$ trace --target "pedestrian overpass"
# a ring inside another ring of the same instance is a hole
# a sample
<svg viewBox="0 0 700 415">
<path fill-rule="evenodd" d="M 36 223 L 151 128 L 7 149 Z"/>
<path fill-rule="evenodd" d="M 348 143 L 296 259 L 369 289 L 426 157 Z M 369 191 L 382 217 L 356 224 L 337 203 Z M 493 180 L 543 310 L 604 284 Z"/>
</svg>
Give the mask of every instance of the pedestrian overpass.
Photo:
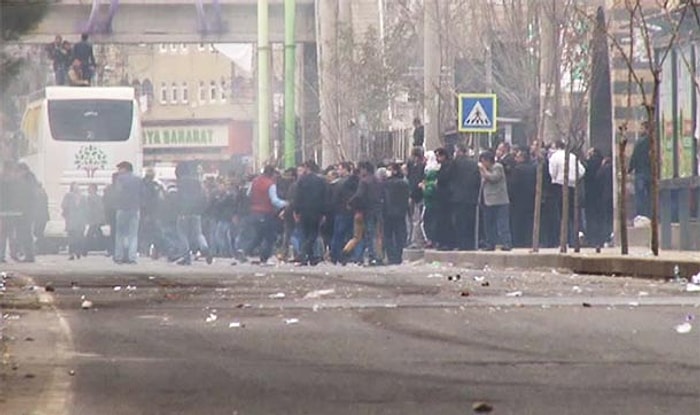
<svg viewBox="0 0 700 415">
<path fill-rule="evenodd" d="M 257 43 L 257 0 L 58 0 L 51 2 L 47 13 L 39 25 L 16 42 L 27 44 L 50 43 L 58 33 L 70 40 L 76 40 L 81 33 L 91 33 L 91 42 L 120 44 L 153 43 Z M 315 0 L 296 0 L 296 43 L 315 43 L 316 37 Z M 281 43 L 284 39 L 284 0 L 269 0 L 269 38 L 271 43 Z"/>
</svg>

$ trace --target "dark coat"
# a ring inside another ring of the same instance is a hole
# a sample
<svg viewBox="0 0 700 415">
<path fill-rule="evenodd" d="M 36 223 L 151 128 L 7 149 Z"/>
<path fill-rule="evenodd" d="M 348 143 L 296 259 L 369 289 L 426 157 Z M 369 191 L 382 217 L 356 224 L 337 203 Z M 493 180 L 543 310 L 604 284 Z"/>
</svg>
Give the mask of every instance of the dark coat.
<svg viewBox="0 0 700 415">
<path fill-rule="evenodd" d="M 207 198 L 204 192 L 203 186 L 197 178 L 192 176 L 185 176 L 177 179 L 177 203 L 179 215 L 202 215 L 207 205 Z"/>
<path fill-rule="evenodd" d="M 512 171 L 511 177 L 508 184 L 511 202 L 511 209 L 526 212 L 534 211 L 534 204 L 537 179 L 537 168 L 536 164 L 528 163 L 520 163 L 515 165 Z"/>
<path fill-rule="evenodd" d="M 458 156 L 450 163 L 450 183 L 449 188 L 451 196 L 450 202 L 461 204 L 471 204 L 476 205 L 478 202 L 481 178 L 477 163 L 465 156 Z"/>
<path fill-rule="evenodd" d="M 383 184 L 383 201 L 384 199 L 383 210 L 384 216 L 391 217 L 403 217 L 407 215 L 410 189 L 407 180 L 400 176 L 395 176 L 387 179 Z"/>
<path fill-rule="evenodd" d="M 381 189 L 381 185 L 373 174 L 366 177 L 361 179 L 360 179 L 357 190 L 351 198 L 349 202 L 351 206 L 354 210 L 360 211 L 366 214 L 381 214 L 381 208 L 382 198 Z"/>
<path fill-rule="evenodd" d="M 408 181 L 410 189 L 410 196 L 413 201 L 417 203 L 421 202 L 423 199 L 423 192 L 418 185 L 425 179 L 425 162 L 421 161 L 417 162 L 412 160 L 407 164 L 408 176 Z"/>
<path fill-rule="evenodd" d="M 350 176 L 340 179 L 332 189 L 332 206 L 333 212 L 337 214 L 350 213 L 351 211 L 349 204 L 351 199 L 357 190 L 359 183 L 359 177 L 355 175 L 350 175 Z"/>
<path fill-rule="evenodd" d="M 143 194 L 143 187 L 142 180 L 132 173 L 120 173 L 117 177 L 114 190 L 115 192 L 114 197 L 115 210 L 133 210 L 138 211 L 141 207 L 141 202 Z"/>
<path fill-rule="evenodd" d="M 327 207 L 326 205 L 328 186 L 325 180 L 316 174 L 305 174 L 298 180 L 293 198 L 293 211 L 298 214 L 312 216 L 320 216 L 326 213 Z"/>
</svg>

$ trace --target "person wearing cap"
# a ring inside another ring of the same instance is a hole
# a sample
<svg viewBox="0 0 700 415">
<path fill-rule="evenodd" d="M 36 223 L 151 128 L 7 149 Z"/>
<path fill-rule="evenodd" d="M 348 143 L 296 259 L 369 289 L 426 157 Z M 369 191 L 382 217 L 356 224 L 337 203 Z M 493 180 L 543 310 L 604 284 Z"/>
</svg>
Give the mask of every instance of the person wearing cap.
<svg viewBox="0 0 700 415">
<path fill-rule="evenodd" d="M 115 263 L 120 264 L 124 263 L 129 264 L 136 264 L 138 241 L 138 234 L 141 202 L 143 191 L 143 187 L 142 180 L 133 173 L 133 166 L 130 162 L 124 161 L 117 165 L 118 172 L 115 185 L 115 196 L 114 200 L 116 211 L 116 228 L 115 243 L 113 259 Z"/>
</svg>

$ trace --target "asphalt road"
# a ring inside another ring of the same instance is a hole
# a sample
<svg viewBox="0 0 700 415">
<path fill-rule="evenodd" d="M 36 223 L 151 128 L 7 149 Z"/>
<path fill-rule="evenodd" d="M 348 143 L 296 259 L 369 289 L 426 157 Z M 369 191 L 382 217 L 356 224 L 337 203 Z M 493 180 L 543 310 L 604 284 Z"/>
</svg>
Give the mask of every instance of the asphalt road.
<svg viewBox="0 0 700 415">
<path fill-rule="evenodd" d="M 198 264 L 188 269 L 155 264 L 122 268 L 108 267 L 102 258 L 87 263 L 60 267 L 48 263 L 25 271 L 41 286 L 51 283 L 56 311 L 70 332 L 70 349 L 56 366 L 72 375 L 62 385 L 68 398 L 64 413 L 73 415 L 170 414 L 469 414 L 475 402 L 487 402 L 496 414 L 700 414 L 700 326 L 683 335 L 673 328 L 698 312 L 700 295 L 683 293 L 678 284 L 534 271 L 529 272 L 456 269 L 448 265 L 413 265 L 377 269 L 321 267 L 311 269 L 236 267 Z M 80 310 L 83 295 L 95 305 L 89 310 Z M 22 324 L 12 328 L 22 340 Z"/>
</svg>

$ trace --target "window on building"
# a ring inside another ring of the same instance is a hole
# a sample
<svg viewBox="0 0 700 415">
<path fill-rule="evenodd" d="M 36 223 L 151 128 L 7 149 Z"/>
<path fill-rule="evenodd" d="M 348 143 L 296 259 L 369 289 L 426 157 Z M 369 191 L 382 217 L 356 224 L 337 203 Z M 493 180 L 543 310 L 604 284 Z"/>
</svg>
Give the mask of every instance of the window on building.
<svg viewBox="0 0 700 415">
<path fill-rule="evenodd" d="M 227 93 L 227 88 L 225 80 L 222 80 L 220 83 L 220 91 L 219 89 L 220 101 L 223 103 L 225 103 L 227 99 L 228 94 Z"/>
<path fill-rule="evenodd" d="M 174 82 L 171 85 L 171 101 L 173 104 L 177 104 L 179 99 L 179 89 L 178 85 Z"/>
<path fill-rule="evenodd" d="M 168 100 L 168 87 L 166 83 L 162 81 L 160 89 L 160 103 L 163 104 L 167 104 Z"/>
<path fill-rule="evenodd" d="M 187 82 L 183 82 L 181 86 L 181 101 L 183 104 L 187 104 L 189 99 L 188 83 Z"/>
<path fill-rule="evenodd" d="M 217 98 L 217 93 L 218 87 L 215 81 L 211 81 L 210 83 L 210 87 L 209 96 L 210 102 L 215 102 Z"/>
<path fill-rule="evenodd" d="M 206 89 L 205 84 L 203 81 L 199 81 L 199 92 L 198 90 L 199 101 L 200 103 L 204 103 L 206 100 Z"/>
</svg>

